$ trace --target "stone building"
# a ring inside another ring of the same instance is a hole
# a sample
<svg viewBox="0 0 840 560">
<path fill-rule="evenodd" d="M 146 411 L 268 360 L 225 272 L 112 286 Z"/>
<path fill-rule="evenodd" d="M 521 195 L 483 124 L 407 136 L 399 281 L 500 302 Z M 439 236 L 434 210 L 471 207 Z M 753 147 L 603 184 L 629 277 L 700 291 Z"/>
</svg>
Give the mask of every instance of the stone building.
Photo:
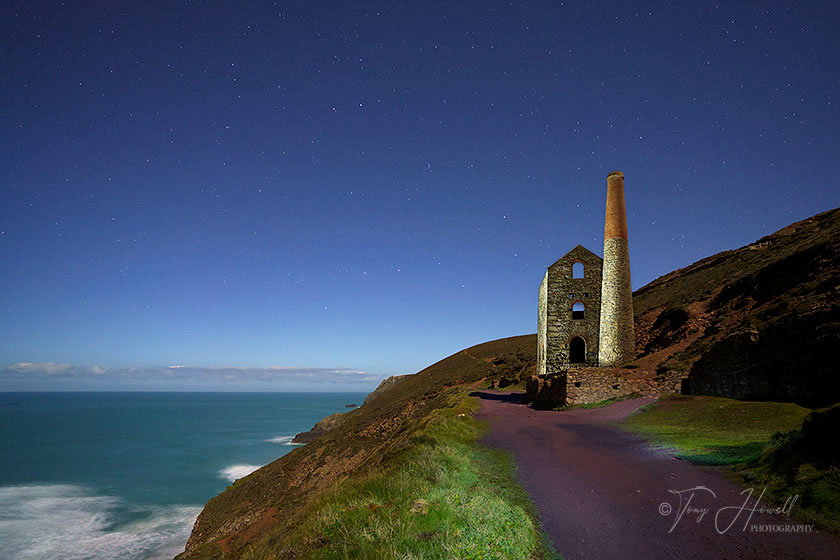
<svg viewBox="0 0 840 560">
<path fill-rule="evenodd" d="M 624 175 L 620 172 L 611 172 L 607 178 L 607 197 L 605 226 L 604 259 L 579 245 L 548 267 L 539 288 L 537 347 L 537 375 L 563 374 L 571 363 L 586 366 L 619 366 L 633 359 L 635 350 L 634 326 L 624 191 Z"/>
<path fill-rule="evenodd" d="M 539 289 L 538 337 L 538 373 L 553 373 L 561 371 L 566 364 L 573 363 L 593 365 L 598 364 L 602 273 L 602 258 L 579 244 L 547 269 Z"/>
</svg>

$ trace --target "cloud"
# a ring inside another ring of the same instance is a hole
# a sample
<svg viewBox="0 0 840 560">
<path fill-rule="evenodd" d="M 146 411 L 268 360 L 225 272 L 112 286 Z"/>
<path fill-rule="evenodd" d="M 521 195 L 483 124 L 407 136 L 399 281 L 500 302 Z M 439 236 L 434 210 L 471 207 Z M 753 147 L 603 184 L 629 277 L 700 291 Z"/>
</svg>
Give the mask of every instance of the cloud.
<svg viewBox="0 0 840 560">
<path fill-rule="evenodd" d="M 368 385 L 375 385 L 383 376 L 347 368 L 310 368 L 272 365 L 265 367 L 171 365 L 167 366 L 128 368 L 115 368 L 47 362 L 22 362 L 0 367 L 0 390 L 73 390 L 106 389 L 117 390 L 326 390 L 368 390 Z"/>
<path fill-rule="evenodd" d="M 68 363 L 62 363 L 58 364 L 51 362 L 42 362 L 38 363 L 34 362 L 22 362 L 8 366 L 9 370 L 22 373 L 37 373 L 51 375 L 65 372 L 72 368 L 72 365 Z"/>
</svg>

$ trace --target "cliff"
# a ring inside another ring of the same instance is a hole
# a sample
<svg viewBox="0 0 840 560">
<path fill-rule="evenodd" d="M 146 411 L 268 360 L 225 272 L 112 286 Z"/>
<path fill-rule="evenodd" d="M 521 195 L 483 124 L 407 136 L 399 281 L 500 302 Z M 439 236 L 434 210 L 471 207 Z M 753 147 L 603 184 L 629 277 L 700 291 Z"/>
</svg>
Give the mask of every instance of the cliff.
<svg viewBox="0 0 840 560">
<path fill-rule="evenodd" d="M 792 225 L 739 249 L 720 253 L 662 277 L 635 292 L 636 360 L 625 368 L 610 368 L 609 374 L 655 388 L 661 380 L 687 379 L 686 390 L 693 393 L 788 400 L 809 404 L 828 404 L 840 399 L 840 390 L 833 366 L 833 350 L 840 338 L 840 315 L 838 273 L 840 266 L 840 211 L 835 209 Z M 485 343 L 463 350 L 421 371 L 385 385 L 360 408 L 326 419 L 311 442 L 240 480 L 208 502 L 196 522 L 181 559 L 241 558 L 251 546 L 263 546 L 268 540 L 287 557 L 304 557 L 319 546 L 317 534 L 302 545 L 287 544 L 286 538 L 325 492 L 341 481 L 358 480 L 410 450 L 424 425 L 451 402 L 452 395 L 476 385 L 499 386 L 522 383 L 536 372 L 536 335 L 524 335 Z"/>
<path fill-rule="evenodd" d="M 393 387 L 401 381 L 405 380 L 408 376 L 408 374 L 403 375 L 397 375 L 391 376 L 383 380 L 376 389 L 367 396 L 364 401 L 365 405 L 375 398 L 379 397 L 389 389 Z"/>
<path fill-rule="evenodd" d="M 315 424 L 315 426 L 309 431 L 296 434 L 291 443 L 300 444 L 309 443 L 318 437 L 335 428 L 339 425 L 347 413 L 334 413 L 324 418 Z"/>
<path fill-rule="evenodd" d="M 251 544 L 270 539 L 281 541 L 303 518 L 307 509 L 326 491 L 339 481 L 364 476 L 411 448 L 413 435 L 439 410 L 450 406 L 451 396 L 477 382 L 491 383 L 500 379 L 524 379 L 534 372 L 535 364 L 535 335 L 525 335 L 484 343 L 459 352 L 390 386 L 380 397 L 371 400 L 359 408 L 339 415 L 340 419 L 336 426 L 312 441 L 229 486 L 224 492 L 209 501 L 197 519 L 185 550 L 178 559 L 240 558 Z M 294 557 L 295 550 L 289 549 L 287 556 Z"/>
</svg>

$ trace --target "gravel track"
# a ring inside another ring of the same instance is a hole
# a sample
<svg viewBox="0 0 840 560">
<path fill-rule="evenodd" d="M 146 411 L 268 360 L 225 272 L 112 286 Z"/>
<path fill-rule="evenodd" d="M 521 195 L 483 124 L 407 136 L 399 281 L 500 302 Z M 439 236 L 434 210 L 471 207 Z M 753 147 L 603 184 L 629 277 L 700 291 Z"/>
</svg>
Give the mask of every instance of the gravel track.
<svg viewBox="0 0 840 560">
<path fill-rule="evenodd" d="M 753 500 L 743 493 L 745 489 L 728 480 L 721 469 L 698 466 L 675 458 L 665 451 L 653 448 L 639 437 L 614 427 L 611 423 L 623 418 L 653 399 L 628 400 L 597 409 L 574 409 L 562 412 L 533 410 L 524 402 L 522 394 L 484 391 L 473 393 L 481 399 L 482 407 L 476 418 L 490 422 L 491 429 L 482 443 L 512 452 L 518 466 L 518 478 L 535 502 L 544 528 L 566 560 L 589 559 L 788 559 L 840 559 L 840 540 L 814 528 L 811 532 L 786 532 L 806 524 L 784 513 L 750 513 L 762 489 L 754 489 Z M 773 507 L 762 499 L 757 507 Z M 669 491 L 683 491 L 682 496 Z M 791 509 L 796 514 L 796 503 Z"/>
</svg>

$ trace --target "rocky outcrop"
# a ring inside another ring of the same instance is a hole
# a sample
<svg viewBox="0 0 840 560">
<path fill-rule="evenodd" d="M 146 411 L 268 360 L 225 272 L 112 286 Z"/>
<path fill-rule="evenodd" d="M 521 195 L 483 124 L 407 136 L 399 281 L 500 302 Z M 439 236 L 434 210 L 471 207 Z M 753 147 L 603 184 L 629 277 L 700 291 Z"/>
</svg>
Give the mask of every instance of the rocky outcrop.
<svg viewBox="0 0 840 560">
<path fill-rule="evenodd" d="M 324 418 L 314 425 L 312 429 L 306 432 L 299 433 L 293 438 L 292 443 L 302 444 L 310 442 L 320 436 L 332 430 L 340 424 L 346 413 L 335 413 Z"/>
<path fill-rule="evenodd" d="M 321 419 L 311 430 L 297 434 L 291 442 L 301 444 L 308 443 L 334 429 L 341 423 L 346 413 L 336 413 Z M 375 398 L 379 397 L 387 390 L 392 388 L 411 374 L 397 375 L 389 377 L 382 381 L 377 388 L 366 397 L 363 404 L 367 404 Z M 356 404 L 347 404 L 344 408 L 358 408 Z"/>
<path fill-rule="evenodd" d="M 391 376 L 383 380 L 376 389 L 367 396 L 364 401 L 364 405 L 372 400 L 382 395 L 386 391 L 399 383 L 412 374 L 404 374 L 402 375 L 397 375 Z"/>
</svg>

